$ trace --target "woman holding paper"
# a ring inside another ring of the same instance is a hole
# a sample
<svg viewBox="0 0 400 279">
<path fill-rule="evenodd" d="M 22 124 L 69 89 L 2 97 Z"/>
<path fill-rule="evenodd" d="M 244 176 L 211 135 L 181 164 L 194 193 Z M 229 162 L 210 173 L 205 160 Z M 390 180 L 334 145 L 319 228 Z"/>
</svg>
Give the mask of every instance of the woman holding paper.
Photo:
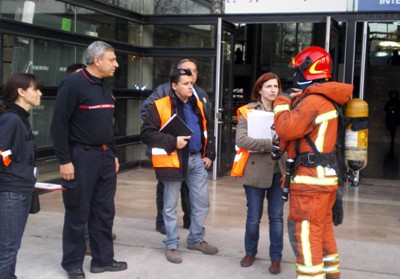
<svg viewBox="0 0 400 279">
<path fill-rule="evenodd" d="M 267 120 L 272 116 L 273 102 L 277 95 L 282 92 L 280 79 L 273 73 L 265 73 L 258 78 L 254 86 L 250 98 L 252 102 L 238 109 L 238 122 L 236 130 L 236 145 L 244 151 L 248 151 L 249 156 L 243 168 L 243 173 L 240 179 L 244 186 L 247 202 L 247 214 L 245 240 L 244 238 L 246 254 L 240 263 L 242 267 L 248 267 L 252 265 L 258 251 L 258 247 L 260 222 L 262 217 L 264 200 L 266 198 L 268 202 L 268 212 L 269 224 L 270 246 L 269 252 L 271 263 L 269 269 L 270 273 L 275 274 L 280 273 L 280 263 L 282 258 L 283 242 L 283 209 L 282 190 L 280 186 L 281 174 L 284 170 L 281 171 L 279 162 L 271 159 L 272 142 L 271 137 L 271 126 L 273 122 Z M 257 127 L 261 130 L 268 131 L 263 134 L 256 133 L 254 128 L 250 131 L 248 127 Z M 263 125 L 268 125 L 267 129 L 263 129 Z M 252 113 L 257 116 L 252 117 Z"/>
<path fill-rule="evenodd" d="M 30 124 L 28 118 L 31 107 L 40 105 L 41 98 L 42 94 L 40 90 L 42 83 L 37 76 L 31 74 L 21 73 L 17 73 L 9 76 L 5 83 L 3 93 L 3 98 L 0 102 L 0 217 L 0 279 L 16 278 L 15 271 L 17 254 L 20 247 L 21 241 L 31 206 L 31 200 L 36 180 L 34 172 L 35 160 L 35 143 Z"/>
</svg>

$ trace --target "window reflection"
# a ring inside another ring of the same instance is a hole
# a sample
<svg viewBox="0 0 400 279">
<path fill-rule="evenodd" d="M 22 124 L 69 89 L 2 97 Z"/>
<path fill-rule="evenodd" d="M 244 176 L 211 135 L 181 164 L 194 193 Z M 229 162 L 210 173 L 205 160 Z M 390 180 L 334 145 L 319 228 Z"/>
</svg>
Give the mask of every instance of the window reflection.
<svg viewBox="0 0 400 279">
<path fill-rule="evenodd" d="M 165 14 L 211 14 L 211 4 L 209 1 L 181 0 L 140 0 L 142 1 L 134 0 L 96 0 L 102 2 L 143 14 L 156 14 L 160 15 Z"/>
<path fill-rule="evenodd" d="M 3 53 L 3 80 L 12 73 L 19 72 L 32 73 L 41 77 L 45 83 L 46 86 L 58 86 L 61 81 L 65 78 L 66 67 L 73 63 L 85 63 L 84 52 L 86 48 L 43 40 L 42 40 L 4 34 L 2 37 L 4 44 L 2 45 Z"/>
<path fill-rule="evenodd" d="M 0 2 L 0 9 L 2 16 L 9 19 L 69 32 L 77 33 L 90 36 L 104 40 L 113 40 L 129 44 L 135 46 L 180 47 L 214 47 L 214 31 L 211 25 L 147 25 L 143 26 L 125 19 L 111 16 L 91 10 L 55 0 L 35 1 L 4 1 Z M 172 4 L 168 5 L 161 3 L 155 3 L 156 6 L 163 10 L 168 6 L 172 9 L 176 3 L 167 0 Z M 115 4 L 125 6 L 122 1 L 111 1 Z M 195 4 L 186 3 L 187 7 Z"/>
</svg>

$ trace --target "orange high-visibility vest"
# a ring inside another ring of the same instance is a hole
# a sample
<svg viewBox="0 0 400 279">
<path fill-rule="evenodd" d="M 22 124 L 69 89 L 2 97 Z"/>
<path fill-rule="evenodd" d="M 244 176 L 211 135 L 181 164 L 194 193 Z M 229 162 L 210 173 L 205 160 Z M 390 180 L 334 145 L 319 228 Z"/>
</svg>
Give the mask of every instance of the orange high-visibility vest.
<svg viewBox="0 0 400 279">
<path fill-rule="evenodd" d="M 244 148 L 239 148 L 235 146 L 236 151 L 236 155 L 235 155 L 231 173 L 232 174 L 229 175 L 238 177 L 242 176 L 250 154 L 248 150 Z M 253 110 L 253 108 L 249 109 L 247 104 L 237 109 L 237 120 L 239 121 L 241 115 L 247 120 L 247 112 Z"/>
<path fill-rule="evenodd" d="M 152 148 L 152 164 L 154 168 L 166 168 L 164 167 L 180 168 L 180 164 L 178 154 L 176 149 L 173 153 L 168 155 L 166 151 L 162 149 L 158 148 Z M 166 97 L 159 99 L 154 102 L 158 112 L 161 122 L 161 127 L 163 127 L 166 123 L 172 116 L 172 107 L 170 97 L 166 95 Z M 203 157 L 205 154 L 205 147 L 207 143 L 207 121 L 205 117 L 203 106 L 202 102 L 196 98 L 197 104 L 200 109 L 202 120 L 204 139 L 204 146 L 203 151 L 204 149 Z"/>
</svg>

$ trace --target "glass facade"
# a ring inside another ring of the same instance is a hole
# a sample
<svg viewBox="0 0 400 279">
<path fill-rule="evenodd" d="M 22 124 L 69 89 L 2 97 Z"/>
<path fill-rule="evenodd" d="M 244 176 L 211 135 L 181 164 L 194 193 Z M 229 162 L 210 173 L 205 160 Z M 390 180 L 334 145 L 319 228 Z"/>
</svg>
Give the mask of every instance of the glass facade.
<svg viewBox="0 0 400 279">
<path fill-rule="evenodd" d="M 292 86 L 293 71 L 288 66 L 289 63 L 294 56 L 301 50 L 315 43 L 312 36 L 315 25 L 315 23 L 295 23 L 267 24 L 263 24 L 261 34 L 261 47 L 263 51 L 261 53 L 261 62 L 264 71 L 272 71 L 278 75 L 281 79 L 282 84 L 284 88 Z"/>
<path fill-rule="evenodd" d="M 61 81 L 65 78 L 66 67 L 73 63 L 84 63 L 85 59 L 84 56 L 85 48 L 82 47 L 64 44 L 47 40 L 33 39 L 27 37 L 15 36 L 6 34 L 2 34 L 1 36 L 3 55 L 2 65 L 3 67 L 3 81 L 9 74 L 17 72 L 27 72 L 35 74 L 41 77 L 44 81 L 46 86 L 58 86 Z"/>
<path fill-rule="evenodd" d="M 188 48 L 188 47 L 209 48 L 214 47 L 214 29 L 212 25 L 181 25 L 156 25 L 158 26 L 151 25 L 147 25 L 143 27 L 142 46 L 149 47 L 155 46 L 160 47 L 165 47 Z"/>
<path fill-rule="evenodd" d="M 1 12 L 3 17 L 25 23 L 32 24 L 69 32 L 74 32 L 82 34 L 110 39 L 117 39 L 121 34 L 126 35 L 126 31 L 127 21 L 117 21 L 116 17 L 108 17 L 103 14 L 98 13 L 94 11 L 68 4 L 61 1 L 51 0 L 40 0 L 38 1 L 2 1 L 0 5 Z"/>
<path fill-rule="evenodd" d="M 162 15 L 197 14 L 211 14 L 210 1 L 180 0 L 167 0 L 169 1 L 161 0 L 97 0 L 97 1 L 120 7 L 121 8 L 130 10 L 141 14 L 152 15 Z"/>
<path fill-rule="evenodd" d="M 54 167 L 51 141 L 48 134 L 57 88 L 65 77 L 66 67 L 73 63 L 85 63 L 85 48 L 94 40 L 104 40 L 115 48 L 119 67 L 114 76 L 108 79 L 116 95 L 115 132 L 120 161 L 127 165 L 147 159 L 139 139 L 141 122 L 139 116 L 141 104 L 157 86 L 168 81 L 170 72 L 176 68 L 178 61 L 184 58 L 196 59 L 199 73 L 197 82 L 209 95 L 212 109 L 217 100 L 221 107 L 217 108 L 215 121 L 222 121 L 218 131 L 221 141 L 217 148 L 223 151 L 225 162 L 221 161 L 220 170 L 230 165 L 230 148 L 226 143 L 232 143 L 235 116 L 234 112 L 236 107 L 247 102 L 255 79 L 264 72 L 273 71 L 280 77 L 284 88 L 289 88 L 292 84 L 293 73 L 287 64 L 297 52 L 312 44 L 325 47 L 328 18 L 332 15 L 311 16 L 307 14 L 294 16 L 280 15 L 222 15 L 218 17 L 211 14 L 222 12 L 224 1 L 198 0 L 97 0 L 80 2 L 76 0 L 0 0 L 0 95 L 5 77 L 16 72 L 27 72 L 39 75 L 45 82 L 43 101 L 41 106 L 33 110 L 31 120 L 38 144 L 40 157 L 45 169 Z M 335 77 L 343 77 L 357 88 L 361 88 L 361 74 L 360 63 L 362 59 L 360 21 L 356 26 L 346 23 L 350 15 L 337 13 L 332 18 L 330 51 L 334 65 L 332 71 Z M 389 60 L 393 54 L 398 54 L 399 22 L 391 20 L 374 21 L 369 26 L 368 57 L 370 66 L 393 66 Z M 365 20 L 380 14 L 364 14 Z M 220 21 L 223 30 L 217 35 Z M 398 14 L 390 15 L 390 19 L 398 18 Z M 218 37 L 222 37 L 222 41 L 217 46 Z M 232 121 L 231 127 L 224 120 Z M 350 53 L 354 46 L 355 53 Z M 353 43 L 351 37 L 356 37 Z M 357 21 L 355 15 L 352 20 Z"/>
<path fill-rule="evenodd" d="M 147 25 L 128 20 L 122 16 L 109 15 L 107 10 L 90 9 L 55 0 L 41 0 L 23 1 L 5 0 L 0 2 L 0 18 L 17 24 L 38 26 L 42 31 L 39 36 L 30 34 L 29 31 L 17 35 L 12 32 L 3 31 L 0 35 L 1 68 L 0 91 L 6 77 L 15 72 L 24 72 L 36 74 L 44 81 L 43 95 L 41 105 L 33 109 L 30 118 L 39 151 L 39 172 L 47 174 L 58 170 L 52 150 L 52 143 L 49 132 L 54 106 L 57 88 L 65 77 L 67 66 L 73 63 L 85 63 L 85 51 L 88 44 L 82 44 L 77 38 L 63 42 L 57 37 L 47 34 L 47 29 L 60 34 L 60 38 L 66 34 L 83 36 L 91 41 L 104 40 L 114 46 L 119 66 L 114 76 L 108 79 L 117 98 L 115 112 L 115 133 L 120 163 L 130 164 L 148 159 L 144 154 L 144 149 L 139 139 L 141 123 L 139 113 L 142 102 L 156 86 L 169 81 L 169 75 L 180 60 L 187 57 L 179 49 L 194 48 L 200 55 L 189 56 L 197 61 L 199 74 L 198 84 L 209 93 L 211 101 L 214 97 L 214 58 L 209 55 L 203 56 L 202 50 L 209 52 L 215 45 L 214 24 L 169 24 Z M 183 1 L 101 1 L 101 2 L 136 12 L 152 14 L 194 13 L 199 11 L 207 13 L 206 9 L 197 9 L 202 5 L 186 0 L 178 10 L 177 3 Z M 159 48 L 163 48 L 161 54 Z"/>
<path fill-rule="evenodd" d="M 202 48 L 214 46 L 214 30 L 212 25 L 191 25 L 187 24 L 173 25 L 142 25 L 120 18 L 95 11 L 54 0 L 43 0 L 41 1 L 4 1 L 0 2 L 0 10 L 2 17 L 20 22 L 36 25 L 63 31 L 76 33 L 90 36 L 104 40 L 112 40 L 128 44 L 133 46 L 158 47 L 200 47 Z M 119 3 L 124 1 L 116 1 Z"/>
</svg>

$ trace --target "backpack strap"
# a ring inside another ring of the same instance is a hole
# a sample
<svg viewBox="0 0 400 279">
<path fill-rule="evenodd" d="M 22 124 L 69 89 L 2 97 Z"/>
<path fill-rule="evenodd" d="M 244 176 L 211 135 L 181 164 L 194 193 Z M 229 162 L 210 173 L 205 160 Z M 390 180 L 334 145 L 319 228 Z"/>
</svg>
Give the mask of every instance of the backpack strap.
<svg viewBox="0 0 400 279">
<path fill-rule="evenodd" d="M 338 128 L 335 147 L 333 151 L 329 153 L 322 153 L 316 148 L 315 144 L 311 139 L 308 134 L 304 137 L 306 141 L 311 148 L 313 152 L 306 152 L 300 153 L 300 141 L 298 138 L 296 141 L 295 148 L 296 154 L 294 166 L 295 170 L 300 165 L 307 167 L 315 167 L 320 166 L 327 167 L 331 168 L 335 170 L 339 179 L 339 183 L 346 179 L 347 175 L 347 170 L 344 161 L 344 141 L 345 127 L 351 123 L 351 118 L 345 116 L 341 107 L 335 102 L 323 95 L 318 95 L 324 97 L 330 101 L 336 110 L 338 114 Z M 313 94 L 307 94 L 300 99 L 296 104 L 302 100 L 306 97 Z"/>
</svg>

